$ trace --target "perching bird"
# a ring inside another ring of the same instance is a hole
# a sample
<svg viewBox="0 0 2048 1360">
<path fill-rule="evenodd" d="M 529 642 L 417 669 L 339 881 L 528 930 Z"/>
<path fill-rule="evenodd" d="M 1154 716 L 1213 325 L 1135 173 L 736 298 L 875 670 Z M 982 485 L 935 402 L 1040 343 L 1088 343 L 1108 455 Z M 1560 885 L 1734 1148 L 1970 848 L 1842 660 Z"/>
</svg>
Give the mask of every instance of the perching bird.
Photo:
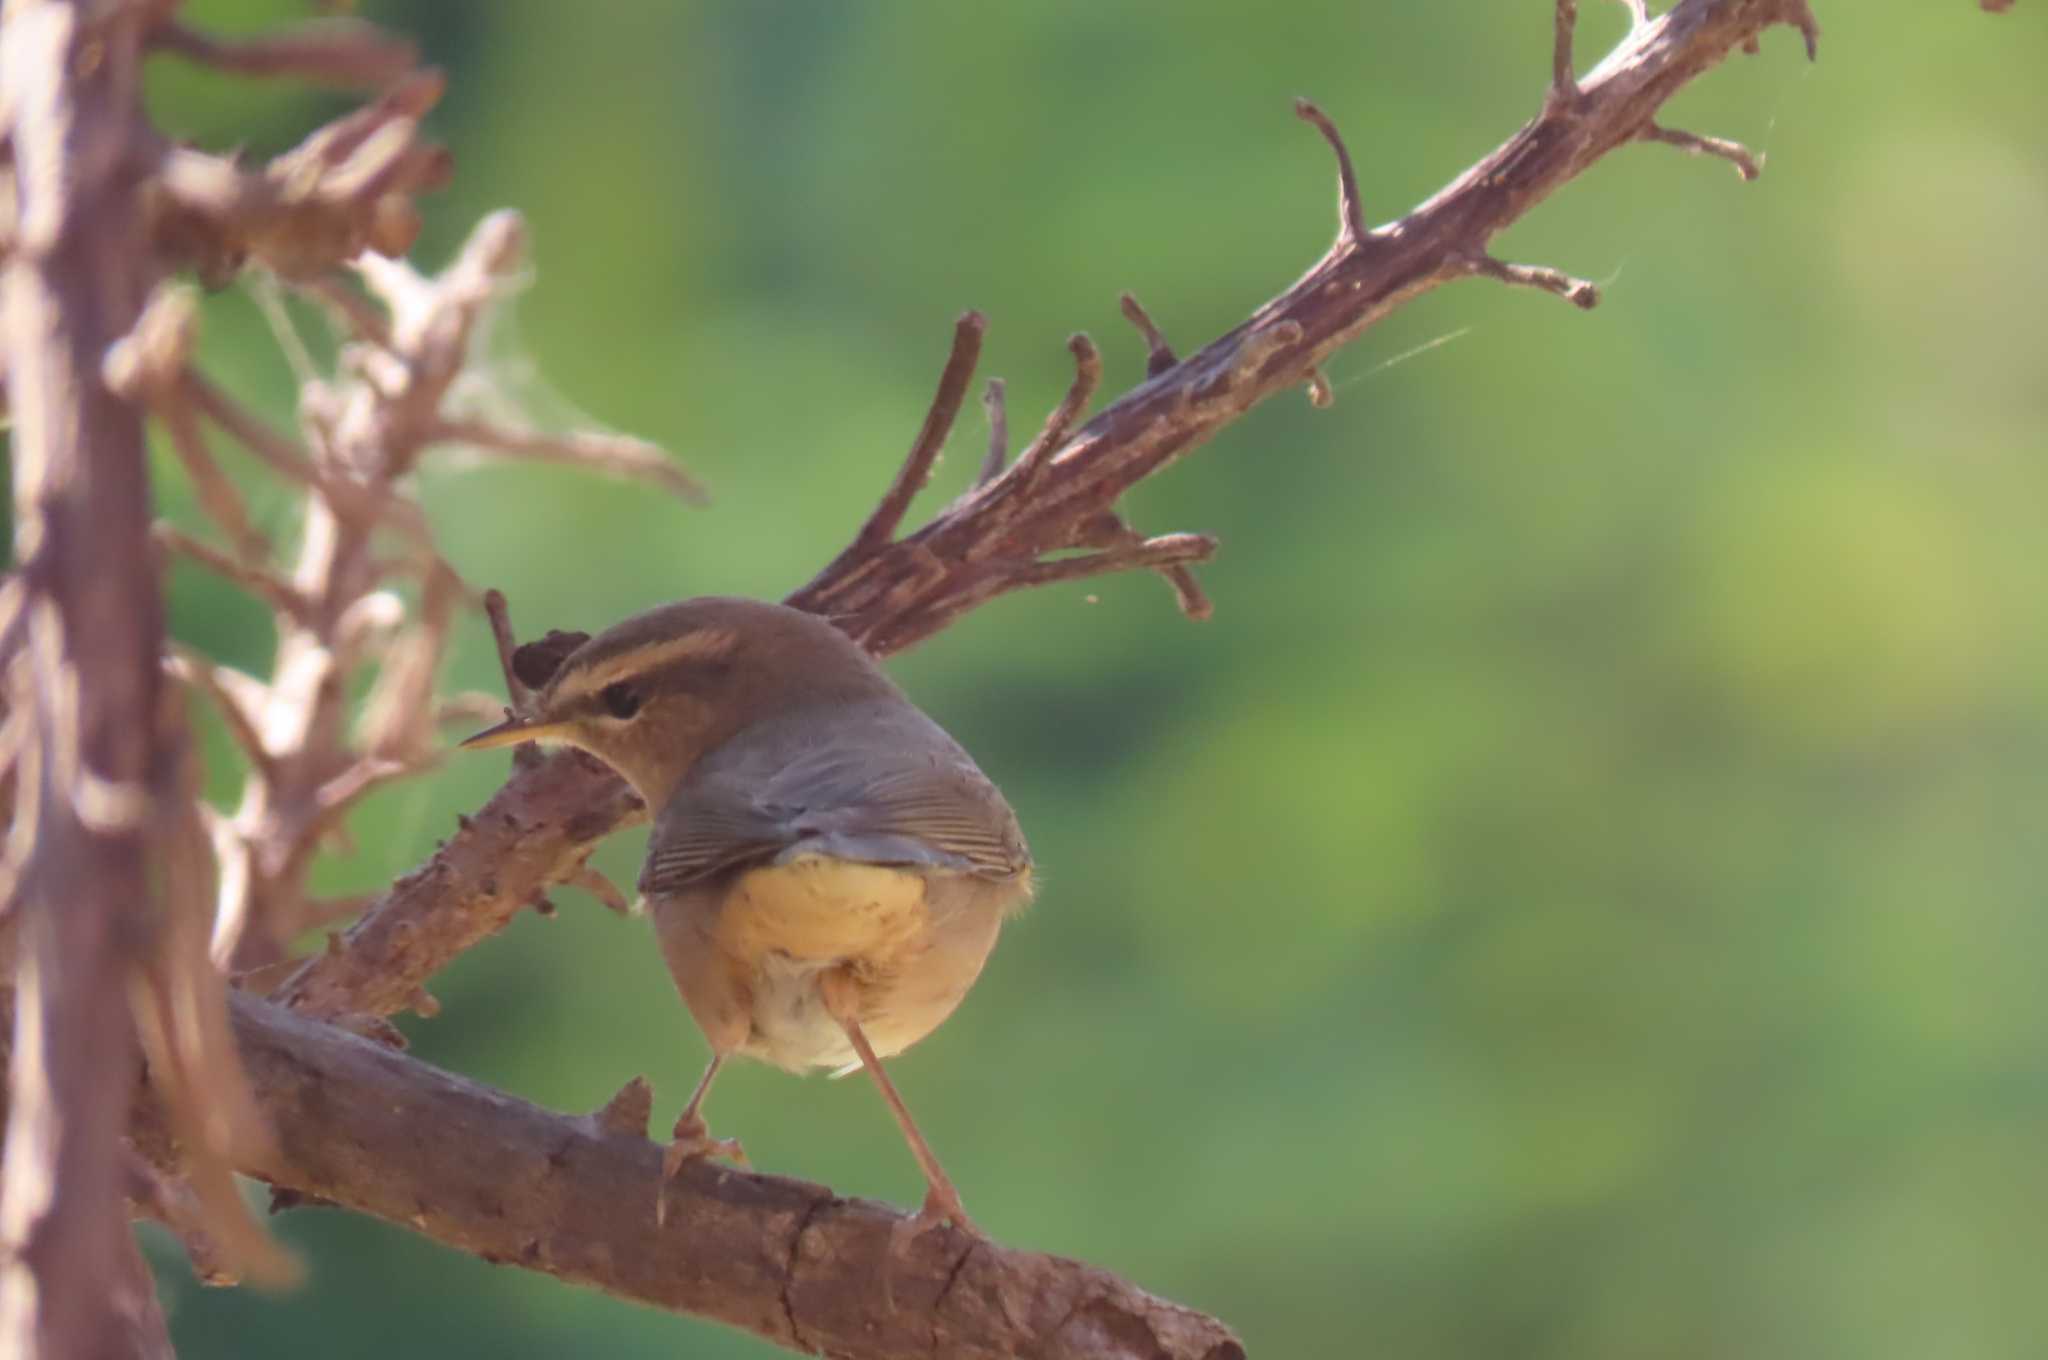
<svg viewBox="0 0 2048 1360">
<path fill-rule="evenodd" d="M 650 610 L 589 639 L 563 660 L 530 709 L 462 743 L 472 750 L 534 741 L 567 743 L 593 753 L 634 786 L 655 819 L 639 886 L 679 993 L 709 1042 L 712 1058 L 677 1124 L 664 1163 L 665 1178 L 696 1155 L 739 1156 L 738 1143 L 710 1136 L 700 1107 L 724 1059 L 738 1053 L 793 1070 L 865 1066 L 898 1122 L 929 1186 L 921 1217 L 972 1228 L 959 1197 L 880 1063 L 925 1037 L 953 1011 L 981 971 L 1004 920 L 1031 896 L 1031 859 L 1012 809 L 964 750 L 900 691 L 864 651 L 824 619 L 788 607 L 745 599 L 705 597 Z"/>
</svg>

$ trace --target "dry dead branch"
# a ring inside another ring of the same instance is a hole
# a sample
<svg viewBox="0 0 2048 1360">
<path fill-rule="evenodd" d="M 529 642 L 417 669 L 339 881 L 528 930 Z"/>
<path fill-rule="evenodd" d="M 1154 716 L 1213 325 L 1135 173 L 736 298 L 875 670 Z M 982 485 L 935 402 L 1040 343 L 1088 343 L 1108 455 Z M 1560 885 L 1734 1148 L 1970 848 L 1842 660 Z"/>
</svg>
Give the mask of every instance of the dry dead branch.
<svg viewBox="0 0 2048 1360">
<path fill-rule="evenodd" d="M 1348 150 L 1328 117 L 1310 117 L 1338 155 L 1340 235 L 1330 251 L 1298 282 L 1199 353 L 1179 359 L 1134 298 L 1123 306 L 1147 344 L 1147 380 L 1081 423 L 1100 376 L 1100 357 L 1084 336 L 1075 339 L 1076 380 L 1028 450 L 1007 468 L 1000 387 L 988 397 L 992 438 L 975 485 L 924 526 L 900 538 L 897 532 L 966 394 L 985 324 L 975 313 L 961 318 L 929 417 L 881 501 L 838 557 L 789 601 L 828 616 L 878 655 L 912 646 L 977 604 L 1011 590 L 1119 569 L 1168 570 L 1191 615 L 1208 609 L 1185 569 L 1215 550 L 1202 535 L 1138 536 L 1115 509 L 1127 488 L 1177 460 L 1261 400 L 1299 383 L 1326 394 L 1321 361 L 1406 300 L 1442 284 L 1478 274 L 1543 288 L 1587 306 L 1598 294 L 1558 271 L 1503 264 L 1487 253 L 1489 239 L 1614 147 L 1644 138 L 1658 108 L 1678 89 L 1775 23 L 1808 28 L 1805 6 L 1786 0 L 1688 0 L 1660 20 L 1638 22 L 1620 49 L 1495 152 L 1400 221 L 1367 231 Z M 312 1016 L 394 1012 L 448 961 L 502 927 L 513 914 L 578 873 L 596 839 L 645 814 L 622 784 L 585 757 L 568 752 L 515 768 L 512 779 L 428 862 L 383 896 L 352 930 L 280 988 L 276 997 Z M 544 682 L 552 666 L 541 650 L 511 649 L 506 627 L 507 673 L 527 690 Z M 762 1286 L 755 1330 L 787 1340 L 788 1319 Z M 747 1232 L 759 1243 L 787 1230 L 766 1210 Z M 846 1355 L 893 1355 L 887 1343 L 846 1340 Z M 1569 66 L 1568 36 L 1560 20 L 1560 47 Z"/>
<path fill-rule="evenodd" d="M 117 1232 L 125 1205 L 172 1223 L 206 1272 L 281 1277 L 291 1266 L 233 1203 L 230 1167 L 269 1180 L 285 1201 L 343 1204 L 479 1254 L 834 1355 L 1242 1356 L 1229 1330 L 1089 1267 L 934 1231 L 901 1252 L 898 1214 L 798 1182 L 693 1165 L 666 1229 L 642 1212 L 661 1157 L 645 1136 L 650 1092 L 637 1078 L 594 1115 L 557 1116 L 409 1059 L 384 1016 L 439 1009 L 426 987 L 440 968 L 566 883 L 624 910 L 625 895 L 586 864 L 596 843 L 646 810 L 588 757 L 520 755 L 510 780 L 426 862 L 373 898 L 357 924 L 302 964 L 286 951 L 365 904 L 310 896 L 305 873 L 360 797 L 438 759 L 436 677 L 467 590 L 407 490 L 418 461 L 440 443 L 650 480 L 691 499 L 700 488 L 657 449 L 620 435 L 539 431 L 450 409 L 478 327 L 517 269 L 524 231 L 510 212 L 485 219 L 445 271 L 428 277 L 399 259 L 418 229 L 417 195 L 445 181 L 450 161 L 419 132 L 443 85 L 407 44 L 350 21 L 228 41 L 186 28 L 160 0 L 15 0 L 0 27 L 8 295 L 0 362 L 14 433 L 21 574 L 0 587 L 0 789 L 11 814 L 0 887 L 22 903 L 13 989 L 4 1269 L 33 1279 L 0 1282 L 0 1349 L 25 1356 L 169 1353 L 132 1244 Z M 927 418 L 875 509 L 791 603 L 827 616 L 877 655 L 902 651 L 1005 592 L 1129 569 L 1161 573 L 1191 618 L 1211 611 L 1190 570 L 1218 546 L 1200 533 L 1139 534 L 1117 508 L 1123 496 L 1271 396 L 1298 385 L 1327 406 L 1323 361 L 1408 300 L 1443 284 L 1480 276 L 1594 305 L 1594 286 L 1555 269 L 1496 260 L 1490 240 L 1615 147 L 1646 140 L 1728 160 L 1746 180 L 1762 166 L 1744 147 L 1656 122 L 1671 95 L 1776 24 L 1799 28 L 1811 57 L 1818 30 L 1805 0 L 1683 0 L 1656 19 L 1636 0 L 1624 41 L 1583 80 L 1575 72 L 1576 0 L 1558 0 L 1542 107 L 1501 147 L 1395 223 L 1368 228 L 1353 158 L 1333 119 L 1305 99 L 1295 109 L 1331 146 L 1339 180 L 1337 240 L 1304 276 L 1202 350 L 1181 358 L 1130 294 L 1121 307 L 1146 344 L 1145 379 L 1089 416 L 1104 364 L 1087 336 L 1073 336 L 1074 381 L 1013 463 L 1000 380 L 988 385 L 989 443 L 974 485 L 918 529 L 901 532 L 972 383 L 987 321 L 963 315 Z M 194 369 L 190 298 L 163 277 L 177 267 L 219 284 L 254 263 L 324 307 L 351 339 L 336 372 L 306 383 L 297 431 L 275 429 Z M 260 168 L 157 138 L 134 102 L 137 65 L 154 50 L 236 74 L 380 88 L 379 96 Z M 217 573 L 272 606 L 279 626 L 273 664 L 259 677 L 163 649 L 157 571 L 166 555 Z M 232 813 L 202 805 L 165 669 L 217 707 L 247 765 Z M 296 558 L 277 562 L 214 459 L 212 436 L 236 442 L 303 495 Z M 140 471 L 144 412 L 159 420 L 225 547 L 149 519 Z M 583 634 L 517 646 L 503 599 L 485 596 L 515 712 Z M 143 1051 L 151 1090 L 130 1128 L 153 1172 L 140 1178 L 116 1142 Z M 417 1137 L 421 1120 L 490 1133 L 461 1141 Z M 354 715 L 345 696 L 367 671 L 373 700 Z"/>
</svg>

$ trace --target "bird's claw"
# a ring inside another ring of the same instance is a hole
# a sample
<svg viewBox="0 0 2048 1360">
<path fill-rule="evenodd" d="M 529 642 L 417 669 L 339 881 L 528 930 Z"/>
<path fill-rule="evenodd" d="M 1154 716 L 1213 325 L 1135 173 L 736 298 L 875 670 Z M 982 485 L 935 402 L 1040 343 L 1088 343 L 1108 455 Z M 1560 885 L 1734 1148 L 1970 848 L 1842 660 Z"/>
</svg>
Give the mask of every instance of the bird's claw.
<svg viewBox="0 0 2048 1360">
<path fill-rule="evenodd" d="M 898 1258 L 907 1256 L 916 1240 L 932 1230 L 948 1225 L 971 1238 L 987 1240 L 987 1235 L 967 1214 L 957 1193 L 930 1188 L 919 1211 L 913 1215 L 900 1219 L 890 1230 L 890 1253 Z"/>
<path fill-rule="evenodd" d="M 687 1131 L 679 1124 L 673 1138 L 663 1152 L 663 1181 L 673 1180 L 686 1163 L 693 1160 L 717 1158 L 751 1170 L 751 1164 L 738 1139 L 712 1137 L 699 1120 L 693 1131 Z"/>
<path fill-rule="evenodd" d="M 665 1224 L 667 1187 L 691 1160 L 718 1158 L 749 1169 L 751 1165 L 738 1139 L 713 1137 L 700 1115 L 686 1115 L 677 1121 L 670 1142 L 663 1152 L 661 1180 L 657 1188 L 656 1218 L 657 1226 Z"/>
</svg>

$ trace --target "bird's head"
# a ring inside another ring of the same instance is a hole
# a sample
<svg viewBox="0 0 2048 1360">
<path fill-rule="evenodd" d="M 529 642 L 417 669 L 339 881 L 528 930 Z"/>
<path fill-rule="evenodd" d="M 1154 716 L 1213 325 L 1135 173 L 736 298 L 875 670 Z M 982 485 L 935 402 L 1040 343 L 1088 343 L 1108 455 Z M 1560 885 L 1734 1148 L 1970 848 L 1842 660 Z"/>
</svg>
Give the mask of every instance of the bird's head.
<svg viewBox="0 0 2048 1360">
<path fill-rule="evenodd" d="M 740 598 L 702 597 L 638 614 L 589 639 L 566 657 L 524 714 L 462 741 L 463 749 L 488 749 L 532 741 L 568 744 L 592 753 L 631 783 L 651 809 L 658 809 L 701 756 L 751 724 L 811 706 L 878 699 L 898 694 L 893 684 L 858 646 L 824 619 L 785 606 Z"/>
</svg>

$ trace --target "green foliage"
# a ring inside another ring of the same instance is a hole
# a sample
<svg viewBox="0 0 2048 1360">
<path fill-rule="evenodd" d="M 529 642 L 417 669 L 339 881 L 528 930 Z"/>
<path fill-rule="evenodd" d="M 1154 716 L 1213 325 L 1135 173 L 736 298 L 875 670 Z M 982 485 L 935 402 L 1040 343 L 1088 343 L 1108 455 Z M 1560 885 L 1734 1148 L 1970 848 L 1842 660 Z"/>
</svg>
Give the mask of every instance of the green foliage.
<svg viewBox="0 0 2048 1360">
<path fill-rule="evenodd" d="M 1139 527 L 1219 532 L 1214 622 L 1190 626 L 1149 578 L 1000 601 L 895 667 L 1012 795 L 1042 861 L 1045 890 L 956 1019 L 898 1066 L 902 1084 L 978 1218 L 1004 1240 L 1087 1257 L 1234 1322 L 1263 1357 L 2022 1357 L 2048 1332 L 2038 1273 L 2048 1212 L 2048 1032 L 2039 877 L 2048 649 L 2039 575 L 2048 95 L 2041 13 L 1867 0 L 1824 7 L 1823 63 L 1808 69 L 1784 32 L 1683 96 L 1668 121 L 1746 140 L 1771 161 L 1758 185 L 1662 148 L 1625 148 L 1499 244 L 1608 285 L 1590 317 L 1538 295 L 1469 283 L 1411 305 L 1331 364 L 1335 410 L 1277 401 L 1134 499 Z M 1333 230 L 1331 164 L 1288 100 L 1312 94 L 1349 134 L 1373 221 L 1393 217 L 1502 138 L 1537 106 L 1548 65 L 1547 3 L 1033 6 L 469 3 L 380 9 L 452 73 L 439 129 L 461 165 L 422 246 L 437 261 L 483 210 L 510 203 L 529 214 L 539 275 L 502 344 L 508 390 L 545 420 L 583 410 L 677 450 L 717 493 L 709 513 L 553 469 L 434 467 L 423 490 L 455 565 L 508 593 L 522 628 L 597 627 L 653 602 L 710 590 L 780 595 L 844 543 L 909 443 L 960 309 L 984 308 L 1017 428 L 1028 431 L 1066 381 L 1065 335 L 1093 331 L 1116 389 L 1142 372 L 1115 293 L 1133 287 L 1184 350 L 1214 335 L 1300 272 Z M 281 1220 L 315 1270 L 289 1298 L 203 1291 L 162 1251 L 176 1338 L 189 1356 L 767 1354 L 752 1340 L 625 1306 L 329 1212 Z M 703 1056 L 646 932 L 566 893 L 558 920 L 525 919 L 440 979 L 441 1018 L 412 1026 L 419 1055 L 564 1109 L 590 1108 L 643 1072 L 672 1116 Z M 911 1204 L 917 1173 L 868 1089 L 744 1068 L 721 1080 L 710 1117 L 768 1168 Z M 503 771 L 480 755 L 369 806 L 329 885 L 370 888 L 423 857 Z M 328 102 L 164 77 L 157 106 L 172 129 L 267 148 L 289 143 Z M 239 393 L 285 411 L 290 379 L 244 295 L 210 304 L 207 361 Z M 177 633 L 243 665 L 267 655 L 262 611 L 181 567 L 172 582 Z M 450 686 L 494 687 L 487 635 L 472 621 Z M 218 0 L 194 19 L 242 29 L 299 7 Z M 962 484 L 981 441 L 968 417 L 930 503 Z M 1619 6 L 1587 6 L 1588 56 L 1618 32 Z M 165 460 L 161 494 L 188 521 L 188 491 Z M 623 837 L 604 861 L 630 880 L 639 844 Z M 257 505 L 281 531 L 290 500 L 274 488 Z"/>
</svg>

